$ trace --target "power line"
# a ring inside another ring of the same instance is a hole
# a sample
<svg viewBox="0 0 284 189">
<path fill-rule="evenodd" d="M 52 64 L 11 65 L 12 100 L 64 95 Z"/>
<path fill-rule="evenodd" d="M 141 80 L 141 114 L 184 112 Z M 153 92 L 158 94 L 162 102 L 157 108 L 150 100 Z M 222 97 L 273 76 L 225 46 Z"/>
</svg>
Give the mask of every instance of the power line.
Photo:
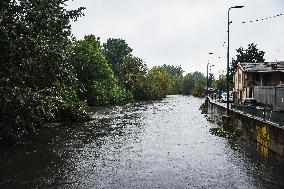
<svg viewBox="0 0 284 189">
<path fill-rule="evenodd" d="M 246 21 L 241 22 L 244 24 L 248 23 L 252 23 L 262 21 L 273 19 L 277 18 L 278 17 L 283 16 L 282 12 L 281 14 L 279 14 L 272 16 L 258 19 Z"/>
</svg>

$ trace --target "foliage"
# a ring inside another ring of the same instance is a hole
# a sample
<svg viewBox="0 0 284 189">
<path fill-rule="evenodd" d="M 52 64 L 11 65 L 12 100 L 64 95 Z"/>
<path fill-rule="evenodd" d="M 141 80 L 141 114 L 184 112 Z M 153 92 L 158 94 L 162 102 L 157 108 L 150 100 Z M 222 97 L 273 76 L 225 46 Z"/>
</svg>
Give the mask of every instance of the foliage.
<svg viewBox="0 0 284 189">
<path fill-rule="evenodd" d="M 204 75 L 200 72 L 196 72 L 187 74 L 184 76 L 182 75 L 184 71 L 183 70 L 180 66 L 164 65 L 160 67 L 160 68 L 167 72 L 170 77 L 171 83 L 170 91 L 169 94 L 174 94 L 192 95 L 201 97 L 205 94 L 206 84 L 206 79 Z M 214 80 L 214 77 L 212 73 L 209 78 L 209 82 L 210 86 L 211 86 Z"/>
<path fill-rule="evenodd" d="M 183 72 L 184 72 L 181 66 L 177 66 L 169 65 L 164 64 L 164 65 L 160 67 L 165 70 L 171 77 L 172 82 L 172 86 L 170 92 L 170 94 L 181 94 L 182 92 L 182 86 Z"/>
<path fill-rule="evenodd" d="M 85 104 L 79 101 L 74 90 L 76 79 L 73 74 L 71 65 L 67 62 L 65 50 L 69 42 L 69 38 L 71 34 L 69 21 L 71 19 L 75 20 L 82 15 L 83 7 L 76 10 L 67 11 L 64 7 L 67 0 L 45 1 L 27 0 L 9 1 L 5 0 L 0 2 L 0 48 L 1 52 L 0 57 L 0 91 L 1 97 L 0 104 L 1 110 L 0 129 L 2 138 L 20 137 L 27 130 L 32 130 L 37 127 L 48 121 L 82 120 L 88 117 L 84 110 Z"/>
<path fill-rule="evenodd" d="M 167 73 L 173 77 L 182 76 L 182 75 L 184 72 L 182 68 L 180 67 L 182 66 L 178 66 L 168 65 L 164 64 L 161 68 L 163 68 Z"/>
<path fill-rule="evenodd" d="M 258 49 L 256 44 L 252 43 L 248 45 L 247 49 L 245 49 L 242 47 L 236 50 L 238 54 L 236 55 L 236 59 L 232 59 L 232 63 L 231 67 L 229 71 L 229 79 L 232 83 L 233 79 L 232 80 L 235 71 L 236 71 L 238 63 L 250 62 L 253 63 L 263 62 L 265 61 L 264 56 L 265 52 Z"/>
<path fill-rule="evenodd" d="M 226 76 L 224 75 L 219 75 L 218 79 L 214 81 L 215 84 L 214 84 L 217 90 L 220 91 L 226 91 L 227 88 L 226 85 L 227 80 L 226 82 Z"/>
<path fill-rule="evenodd" d="M 121 66 L 120 70 L 121 76 L 121 83 L 124 87 L 126 90 L 131 91 L 135 90 L 135 87 L 143 80 L 145 75 L 147 72 L 147 67 L 145 63 L 139 58 L 132 55 L 128 55 L 124 60 L 122 65 Z"/>
<path fill-rule="evenodd" d="M 182 84 L 182 94 L 187 95 L 191 95 L 193 94 L 193 90 L 195 87 L 195 81 L 192 74 L 190 73 L 191 74 L 186 74 L 183 79 Z"/>
<path fill-rule="evenodd" d="M 204 96 L 206 92 L 206 87 L 205 89 L 206 84 L 204 80 L 196 80 L 194 88 L 192 94 L 193 96 L 200 97 Z"/>
<path fill-rule="evenodd" d="M 236 55 L 236 59 L 233 59 L 232 62 L 232 66 L 233 70 L 235 70 L 237 66 L 238 63 L 250 62 L 253 63 L 263 62 L 265 61 L 264 56 L 265 52 L 258 49 L 257 50 L 257 45 L 253 43 L 252 43 L 250 44 L 249 44 L 247 49 L 243 49 L 241 46 L 240 48 L 236 50 L 238 54 Z"/>
<path fill-rule="evenodd" d="M 104 55 L 99 39 L 92 35 L 88 35 L 90 36 L 85 36 L 84 40 L 80 40 L 76 41 L 70 46 L 69 51 L 69 60 L 74 67 L 76 75 L 78 79 L 79 86 L 78 94 L 82 100 L 86 100 L 90 106 L 103 105 L 109 105 L 122 104 L 132 99 L 131 94 L 126 92 L 123 88 L 119 87 L 116 79 L 113 72 L 108 63 Z"/>
<path fill-rule="evenodd" d="M 120 70 L 126 56 L 130 54 L 132 51 L 132 50 L 125 41 L 126 40 L 120 39 L 109 38 L 105 44 L 103 44 L 104 49 L 104 53 L 106 58 L 112 69 L 116 77 L 120 78 L 121 75 Z"/>
<path fill-rule="evenodd" d="M 172 86 L 170 92 L 171 95 L 183 94 L 184 88 L 183 88 L 184 86 L 183 85 L 185 77 L 184 77 L 181 75 L 173 77 L 171 77 L 172 79 Z"/>
<path fill-rule="evenodd" d="M 161 67 L 156 67 L 152 68 L 146 76 L 146 77 L 143 84 L 144 95 L 144 99 L 147 100 L 155 100 L 164 98 L 168 94 L 169 94 L 172 83 L 172 81 L 170 75 Z"/>
<path fill-rule="evenodd" d="M 193 96 L 201 97 L 202 96 L 206 93 L 206 79 L 204 75 L 200 72 L 195 71 L 192 75 L 194 82 L 194 87 L 192 93 Z"/>
</svg>

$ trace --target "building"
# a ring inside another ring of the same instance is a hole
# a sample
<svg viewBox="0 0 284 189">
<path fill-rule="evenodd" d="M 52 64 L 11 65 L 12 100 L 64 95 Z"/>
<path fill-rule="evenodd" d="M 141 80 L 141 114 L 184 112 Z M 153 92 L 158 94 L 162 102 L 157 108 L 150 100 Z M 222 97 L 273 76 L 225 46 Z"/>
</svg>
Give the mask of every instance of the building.
<svg viewBox="0 0 284 189">
<path fill-rule="evenodd" d="M 279 110 L 284 111 L 284 62 L 264 62 L 262 63 L 244 63 L 238 64 L 237 69 L 234 76 L 234 94 L 235 98 L 234 100 L 236 104 L 241 104 L 244 98 L 253 98 L 257 101 L 267 106 L 271 106 L 275 110 Z"/>
</svg>

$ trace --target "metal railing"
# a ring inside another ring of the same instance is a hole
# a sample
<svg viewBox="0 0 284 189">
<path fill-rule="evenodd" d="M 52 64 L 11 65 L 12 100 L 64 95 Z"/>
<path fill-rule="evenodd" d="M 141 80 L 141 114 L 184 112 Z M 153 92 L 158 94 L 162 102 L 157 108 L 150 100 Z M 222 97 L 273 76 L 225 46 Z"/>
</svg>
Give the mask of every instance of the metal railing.
<svg viewBox="0 0 284 189">
<path fill-rule="evenodd" d="M 232 105 L 231 108 L 242 112 L 246 114 L 248 114 L 254 117 L 260 118 L 266 121 L 268 121 L 279 124 L 279 125 L 284 126 L 284 112 L 279 111 L 275 111 L 271 108 L 259 107 L 255 107 L 236 105 Z"/>
</svg>

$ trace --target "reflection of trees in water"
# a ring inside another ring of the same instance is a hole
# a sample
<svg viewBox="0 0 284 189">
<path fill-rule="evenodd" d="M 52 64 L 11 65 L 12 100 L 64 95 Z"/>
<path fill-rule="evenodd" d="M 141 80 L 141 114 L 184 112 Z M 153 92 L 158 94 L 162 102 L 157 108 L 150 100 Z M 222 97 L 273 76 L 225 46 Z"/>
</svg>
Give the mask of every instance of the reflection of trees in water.
<svg viewBox="0 0 284 189">
<path fill-rule="evenodd" d="M 55 126 L 51 125 L 43 129 L 38 133 L 30 137 L 26 144 L 14 146 L 2 146 L 0 154 L 1 169 L 0 174 L 0 188 L 16 188 L 59 187 L 64 185 L 75 186 L 80 183 L 77 180 L 83 177 L 83 173 L 86 167 L 95 167 L 96 161 L 100 156 L 99 151 L 100 147 L 106 143 L 111 141 L 116 137 L 123 137 L 122 143 L 127 139 L 126 134 L 135 135 L 134 129 L 130 130 L 126 128 L 130 126 L 138 129 L 141 125 L 141 113 L 147 108 L 145 103 L 135 103 L 135 104 L 117 107 L 102 108 L 95 113 L 100 115 L 92 121 L 87 123 L 67 124 L 68 123 Z"/>
</svg>

